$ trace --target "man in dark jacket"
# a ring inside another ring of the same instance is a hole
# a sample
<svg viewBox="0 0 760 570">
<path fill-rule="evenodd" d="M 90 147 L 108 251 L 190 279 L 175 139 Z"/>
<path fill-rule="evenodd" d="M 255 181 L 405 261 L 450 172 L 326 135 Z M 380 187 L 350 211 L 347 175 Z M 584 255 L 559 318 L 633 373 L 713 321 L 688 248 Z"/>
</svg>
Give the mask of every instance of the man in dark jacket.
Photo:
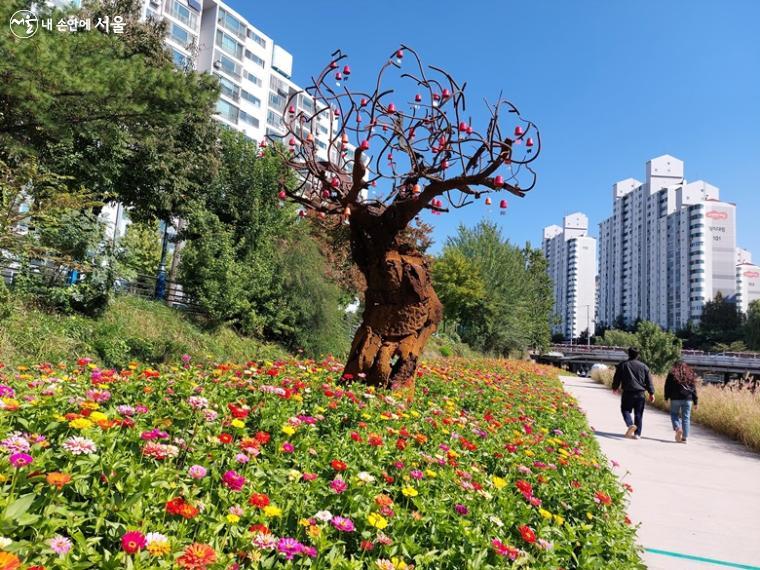
<svg viewBox="0 0 760 570">
<path fill-rule="evenodd" d="M 639 353 L 638 349 L 632 347 L 628 349 L 629 359 L 619 364 L 616 368 L 612 388 L 616 394 L 622 391 L 621 404 L 621 411 L 627 427 L 625 437 L 630 438 L 640 439 L 645 405 L 645 393 L 649 393 L 649 401 L 654 403 L 654 387 L 648 367 L 638 359 Z M 633 411 L 634 417 L 630 417 Z"/>
</svg>

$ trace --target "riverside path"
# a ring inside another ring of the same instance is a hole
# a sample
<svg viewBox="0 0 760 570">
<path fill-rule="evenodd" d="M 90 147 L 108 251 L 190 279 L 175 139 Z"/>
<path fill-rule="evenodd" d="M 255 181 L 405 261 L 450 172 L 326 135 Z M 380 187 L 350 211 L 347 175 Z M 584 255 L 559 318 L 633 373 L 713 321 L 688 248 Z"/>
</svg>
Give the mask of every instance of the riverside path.
<svg viewBox="0 0 760 570">
<path fill-rule="evenodd" d="M 760 570 L 760 455 L 693 423 L 688 445 L 675 443 L 669 415 L 648 405 L 644 417 L 642 439 L 634 440 L 623 438 L 624 425 L 619 408 L 619 398 L 610 389 L 587 378 L 562 376 L 565 389 L 576 398 L 586 414 L 604 453 L 621 481 L 633 486 L 628 513 L 634 524 L 641 524 L 638 534 L 639 544 L 645 548 L 644 561 L 649 569 L 662 570 L 741 568 Z"/>
</svg>

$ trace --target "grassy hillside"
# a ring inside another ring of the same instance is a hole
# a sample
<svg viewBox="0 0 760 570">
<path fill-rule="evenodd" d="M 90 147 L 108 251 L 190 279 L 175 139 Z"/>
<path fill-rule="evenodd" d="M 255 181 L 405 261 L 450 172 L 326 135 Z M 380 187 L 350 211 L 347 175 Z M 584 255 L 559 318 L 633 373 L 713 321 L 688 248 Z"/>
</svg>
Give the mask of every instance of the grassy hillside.
<svg viewBox="0 0 760 570">
<path fill-rule="evenodd" d="M 183 354 L 189 354 L 195 361 L 214 361 L 258 359 L 272 359 L 285 355 L 284 348 L 241 337 L 226 327 L 213 332 L 206 331 L 194 324 L 180 312 L 157 302 L 125 296 L 117 298 L 102 317 L 96 319 L 75 315 L 63 315 L 46 311 L 17 301 L 13 302 L 10 316 L 0 321 L 0 362 L 10 365 L 68 361 L 80 357 L 92 357 L 98 364 L 109 367 L 122 367 L 134 360 L 154 364 L 179 360 Z"/>
</svg>

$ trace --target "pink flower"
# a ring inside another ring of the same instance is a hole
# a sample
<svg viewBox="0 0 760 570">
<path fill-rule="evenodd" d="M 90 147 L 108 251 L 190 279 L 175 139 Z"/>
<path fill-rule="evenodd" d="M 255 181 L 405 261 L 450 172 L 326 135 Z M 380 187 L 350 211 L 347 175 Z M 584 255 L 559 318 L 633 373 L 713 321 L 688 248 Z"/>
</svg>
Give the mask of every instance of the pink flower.
<svg viewBox="0 0 760 570">
<path fill-rule="evenodd" d="M 145 536 L 139 531 L 129 531 L 122 536 L 122 549 L 129 554 L 133 554 L 146 547 L 147 543 Z"/>
<path fill-rule="evenodd" d="M 230 490 L 235 491 L 241 491 L 246 482 L 245 477 L 239 474 L 233 470 L 229 470 L 224 473 L 223 478 L 223 482 Z"/>
<path fill-rule="evenodd" d="M 304 546 L 294 538 L 284 537 L 277 542 L 277 549 L 280 553 L 284 554 L 287 560 L 292 560 L 294 556 L 302 553 Z"/>
<path fill-rule="evenodd" d="M 238 453 L 235 457 L 236 461 L 239 463 L 244 464 L 249 462 L 251 458 L 247 455 L 243 453 Z"/>
<path fill-rule="evenodd" d="M 336 494 L 340 494 L 346 491 L 348 487 L 347 483 L 340 477 L 336 477 L 335 479 L 330 482 L 330 487 Z"/>
<path fill-rule="evenodd" d="M 338 530 L 344 532 L 352 532 L 355 530 L 355 526 L 352 520 L 348 518 L 339 516 L 334 516 L 331 520 L 331 524 Z"/>
<path fill-rule="evenodd" d="M 207 472 L 206 468 L 202 466 L 198 465 L 192 465 L 188 470 L 188 474 L 191 478 L 196 479 L 201 479 L 206 476 Z"/>
<path fill-rule="evenodd" d="M 289 442 L 284 442 L 281 447 L 282 451 L 285 453 L 293 453 L 294 451 L 294 446 Z"/>
<path fill-rule="evenodd" d="M 52 550 L 60 556 L 65 556 L 69 552 L 72 547 L 72 543 L 70 539 L 59 534 L 57 534 L 47 542 Z"/>
<path fill-rule="evenodd" d="M 10 455 L 9 460 L 13 467 L 17 468 L 21 468 L 25 467 L 33 462 L 33 457 L 26 453 L 21 452 Z"/>
</svg>

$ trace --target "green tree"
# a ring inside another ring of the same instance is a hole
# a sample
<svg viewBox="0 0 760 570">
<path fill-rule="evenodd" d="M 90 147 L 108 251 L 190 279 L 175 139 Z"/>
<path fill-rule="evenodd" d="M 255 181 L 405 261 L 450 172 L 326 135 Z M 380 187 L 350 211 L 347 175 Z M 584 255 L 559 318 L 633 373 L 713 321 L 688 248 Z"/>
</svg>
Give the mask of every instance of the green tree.
<svg viewBox="0 0 760 570">
<path fill-rule="evenodd" d="M 636 338 L 641 360 L 648 365 L 653 372 L 660 374 L 667 372 L 681 356 L 682 342 L 675 334 L 663 330 L 655 323 L 647 321 L 640 321 L 637 327 Z"/>
<path fill-rule="evenodd" d="M 135 222 L 128 225 L 124 236 L 118 241 L 116 249 L 116 256 L 118 263 L 118 275 L 130 279 L 140 275 L 152 276 L 156 274 L 160 262 L 161 252 L 161 242 L 158 221 L 151 222 Z"/>
<path fill-rule="evenodd" d="M 730 343 L 740 339 L 742 326 L 742 315 L 735 303 L 718 292 L 715 296 L 714 300 L 706 302 L 703 308 L 700 323 L 700 330 L 706 341 L 711 344 L 722 343 Z"/>
<path fill-rule="evenodd" d="M 436 291 L 444 307 L 444 328 L 447 321 L 455 323 L 471 319 L 474 313 L 482 307 L 486 299 L 486 285 L 477 267 L 469 260 L 458 249 L 446 248 L 442 256 L 435 260 L 432 270 L 432 274 Z"/>
<path fill-rule="evenodd" d="M 223 132 L 220 137 L 221 160 L 218 174 L 201 201 L 197 201 L 189 211 L 187 226 L 180 237 L 186 240 L 180 267 L 181 280 L 186 290 L 204 309 L 213 325 L 228 323 L 241 332 L 279 342 L 293 349 L 304 349 L 310 355 L 345 352 L 348 344 L 348 320 L 343 309 L 346 300 L 343 292 L 328 275 L 327 263 L 311 233 L 312 225 L 298 220 L 294 206 L 280 207 L 276 191 L 282 170 L 279 157 L 270 152 L 259 158 L 257 145 L 239 133 Z"/>
<path fill-rule="evenodd" d="M 549 278 L 538 252 L 529 248 L 521 249 L 504 240 L 497 226 L 490 222 L 482 222 L 473 228 L 459 227 L 457 235 L 448 240 L 436 272 L 441 280 L 446 275 L 442 301 L 448 314 L 456 314 L 459 321 L 459 336 L 474 349 L 501 355 L 522 351 L 529 347 L 544 347 L 550 341 L 549 324 L 552 302 Z M 453 260 L 453 264 L 444 271 L 447 262 Z M 472 291 L 461 291 L 468 287 L 472 287 Z M 470 272 L 474 277 L 468 278 L 466 272 Z"/>
<path fill-rule="evenodd" d="M 744 335 L 745 341 L 748 347 L 753 350 L 760 350 L 760 299 L 750 302 L 747 314 L 747 320 L 744 329 Z"/>
<path fill-rule="evenodd" d="M 615 329 L 606 329 L 604 332 L 598 343 L 605 346 L 628 347 L 636 345 L 637 339 L 635 334 L 621 330 Z"/>
<path fill-rule="evenodd" d="M 0 160 L 14 168 L 33 155 L 45 171 L 67 176 L 70 188 L 84 188 L 102 204 L 114 198 L 133 208 L 134 216 L 168 219 L 204 187 L 214 169 L 216 130 L 212 115 L 218 92 L 217 82 L 211 75 L 177 70 L 164 46 L 165 23 L 140 22 L 141 1 L 137 0 L 87 1 L 79 14 L 95 21 L 98 17 L 122 15 L 127 21 L 124 35 L 85 31 L 62 34 L 39 33 L 28 39 L 21 40 L 8 33 L 0 35 L 0 152 Z M 17 0 L 6 3 L 8 16 L 16 10 L 29 7 L 30 2 Z M 39 13 L 39 17 L 61 18 L 62 12 Z M 37 3 L 38 9 L 44 10 L 45 3 Z"/>
</svg>

